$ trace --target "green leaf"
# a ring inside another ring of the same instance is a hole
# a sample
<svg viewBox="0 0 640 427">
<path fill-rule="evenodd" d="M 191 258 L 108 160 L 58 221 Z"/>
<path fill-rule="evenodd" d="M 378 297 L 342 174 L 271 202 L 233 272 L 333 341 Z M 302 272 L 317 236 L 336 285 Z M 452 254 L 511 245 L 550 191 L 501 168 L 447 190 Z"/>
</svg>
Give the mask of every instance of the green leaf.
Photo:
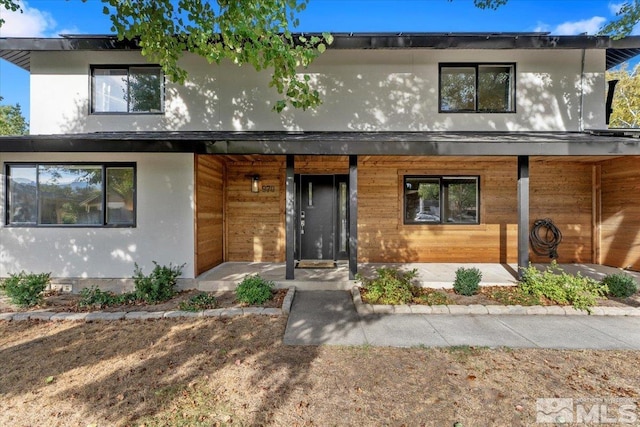
<svg viewBox="0 0 640 427">
<path fill-rule="evenodd" d="M 46 378 L 45 381 L 46 384 L 51 384 L 55 381 L 55 377 L 54 376 L 50 376 Z"/>
<path fill-rule="evenodd" d="M 321 54 L 325 52 L 326 50 L 326 45 L 322 43 L 321 43 L 319 44 L 318 44 L 317 48 L 318 50 Z"/>
</svg>

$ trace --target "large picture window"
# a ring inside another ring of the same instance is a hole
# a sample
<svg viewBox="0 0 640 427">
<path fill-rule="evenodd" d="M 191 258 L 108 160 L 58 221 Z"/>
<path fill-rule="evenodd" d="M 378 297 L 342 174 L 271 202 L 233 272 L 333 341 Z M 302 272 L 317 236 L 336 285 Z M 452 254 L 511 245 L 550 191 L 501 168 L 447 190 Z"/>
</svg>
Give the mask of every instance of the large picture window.
<svg viewBox="0 0 640 427">
<path fill-rule="evenodd" d="M 50 225 L 69 226 L 135 226 L 135 164 L 43 164 L 10 164 L 6 166 L 7 184 L 6 209 L 7 215 L 6 224 L 20 226 L 46 226 Z"/>
<path fill-rule="evenodd" d="M 404 176 L 404 223 L 409 224 L 479 224 L 479 177 L 415 176 Z"/>
<path fill-rule="evenodd" d="M 91 84 L 92 88 L 92 113 L 160 113 L 164 111 L 164 78 L 161 68 L 156 66 L 115 66 L 111 67 L 95 66 L 91 68 L 92 76 Z"/>
<path fill-rule="evenodd" d="M 439 101 L 439 112 L 515 112 L 515 103 L 514 64 L 440 64 Z"/>
</svg>

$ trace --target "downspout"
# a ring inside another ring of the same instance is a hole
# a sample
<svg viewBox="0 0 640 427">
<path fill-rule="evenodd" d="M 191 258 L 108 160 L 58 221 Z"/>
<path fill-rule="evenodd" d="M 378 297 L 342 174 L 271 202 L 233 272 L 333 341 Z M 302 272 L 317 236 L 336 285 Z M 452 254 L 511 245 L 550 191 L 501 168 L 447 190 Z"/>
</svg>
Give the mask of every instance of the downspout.
<svg viewBox="0 0 640 427">
<path fill-rule="evenodd" d="M 579 131 L 582 132 L 584 131 L 584 83 L 585 61 L 586 49 L 582 49 L 581 62 L 580 85 L 580 90 L 579 113 Z"/>
</svg>

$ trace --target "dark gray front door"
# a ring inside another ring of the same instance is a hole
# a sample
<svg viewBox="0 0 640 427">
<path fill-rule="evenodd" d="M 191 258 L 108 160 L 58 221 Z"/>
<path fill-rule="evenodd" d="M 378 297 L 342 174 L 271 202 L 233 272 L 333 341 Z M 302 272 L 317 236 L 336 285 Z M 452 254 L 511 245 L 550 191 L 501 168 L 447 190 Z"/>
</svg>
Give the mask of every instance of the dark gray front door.
<svg viewBox="0 0 640 427">
<path fill-rule="evenodd" d="M 334 175 L 300 175 L 300 195 L 298 209 L 300 244 L 299 259 L 324 259 L 331 260 L 335 259 L 334 250 L 334 214 L 335 208 Z"/>
<path fill-rule="evenodd" d="M 296 233 L 295 244 L 295 259 L 317 260 L 319 259 L 328 260 L 348 259 L 348 240 L 349 208 L 348 175 L 295 175 L 295 204 L 296 218 L 295 229 Z"/>
</svg>

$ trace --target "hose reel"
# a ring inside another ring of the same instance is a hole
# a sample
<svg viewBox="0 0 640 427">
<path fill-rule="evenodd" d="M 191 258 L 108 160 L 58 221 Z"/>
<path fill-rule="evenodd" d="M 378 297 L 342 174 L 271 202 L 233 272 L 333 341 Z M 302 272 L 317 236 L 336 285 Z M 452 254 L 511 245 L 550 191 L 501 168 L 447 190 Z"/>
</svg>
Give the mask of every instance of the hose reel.
<svg viewBox="0 0 640 427">
<path fill-rule="evenodd" d="M 557 249 L 562 240 L 562 234 L 558 228 L 554 225 L 552 220 L 548 218 L 535 220 L 529 236 L 531 247 L 535 254 L 542 256 L 548 256 L 552 259 L 557 259 L 558 257 Z"/>
</svg>

